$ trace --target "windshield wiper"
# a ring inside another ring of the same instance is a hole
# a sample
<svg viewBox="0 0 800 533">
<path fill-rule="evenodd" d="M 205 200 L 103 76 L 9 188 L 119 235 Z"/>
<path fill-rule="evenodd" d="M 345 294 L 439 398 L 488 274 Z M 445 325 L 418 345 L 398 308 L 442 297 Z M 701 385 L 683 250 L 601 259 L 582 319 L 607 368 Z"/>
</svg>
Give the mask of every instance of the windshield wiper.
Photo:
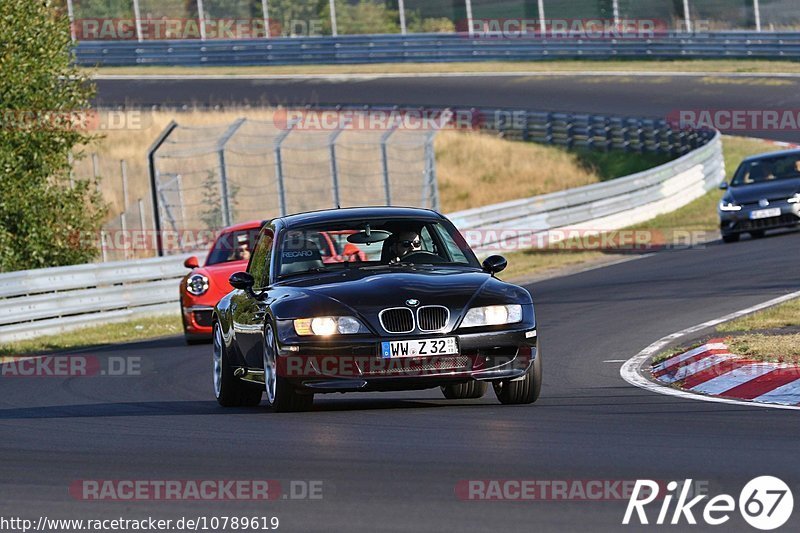
<svg viewBox="0 0 800 533">
<path fill-rule="evenodd" d="M 316 273 L 331 272 L 331 270 L 325 267 L 316 267 L 316 268 L 290 273 L 284 274 L 280 274 L 278 279 L 282 279 L 299 276 L 303 275 Z"/>
</svg>

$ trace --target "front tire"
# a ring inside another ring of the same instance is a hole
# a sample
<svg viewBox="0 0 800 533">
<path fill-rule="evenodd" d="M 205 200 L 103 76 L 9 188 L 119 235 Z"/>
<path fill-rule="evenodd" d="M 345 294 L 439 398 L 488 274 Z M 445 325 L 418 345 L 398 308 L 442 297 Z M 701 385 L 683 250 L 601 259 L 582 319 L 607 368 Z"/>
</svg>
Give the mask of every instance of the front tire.
<svg viewBox="0 0 800 533">
<path fill-rule="evenodd" d="M 212 336 L 213 350 L 213 381 L 216 399 L 221 406 L 226 407 L 257 406 L 261 401 L 262 391 L 258 388 L 242 381 L 235 376 L 233 369 L 229 364 L 227 352 L 222 337 L 220 326 L 215 322 L 213 328 Z"/>
<path fill-rule="evenodd" d="M 722 237 L 724 243 L 731 243 L 738 242 L 740 239 L 740 234 L 733 233 L 735 234 L 723 234 Z"/>
<path fill-rule="evenodd" d="M 272 326 L 266 325 L 264 337 L 264 367 L 265 387 L 268 402 L 275 412 L 296 412 L 310 410 L 313 404 L 314 394 L 300 394 L 294 386 L 285 378 L 277 374 L 277 345 Z"/>
<path fill-rule="evenodd" d="M 531 404 L 537 400 L 540 394 L 542 383 L 542 360 L 541 352 L 538 352 L 536 357 L 533 363 L 525 374 L 524 378 L 516 381 L 506 380 L 495 382 L 493 386 L 496 395 L 499 401 L 505 405 Z"/>
<path fill-rule="evenodd" d="M 486 382 L 476 381 L 471 381 L 469 382 L 452 385 L 442 386 L 441 390 L 445 398 L 450 400 L 471 399 L 477 399 L 482 397 L 486 394 L 487 386 Z"/>
</svg>

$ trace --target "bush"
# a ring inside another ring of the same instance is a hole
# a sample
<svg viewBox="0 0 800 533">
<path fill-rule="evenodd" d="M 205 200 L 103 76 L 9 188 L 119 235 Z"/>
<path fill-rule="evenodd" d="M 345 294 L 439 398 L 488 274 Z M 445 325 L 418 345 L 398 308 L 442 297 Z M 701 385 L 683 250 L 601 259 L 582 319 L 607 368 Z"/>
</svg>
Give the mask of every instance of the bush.
<svg viewBox="0 0 800 533">
<path fill-rule="evenodd" d="M 84 74 L 72 66 L 69 23 L 64 13 L 50 1 L 2 0 L 0 4 L 0 91 L 2 95 L 0 134 L 0 262 L 0 271 L 67 265 L 91 261 L 98 253 L 97 248 L 84 246 L 80 237 L 88 232 L 97 233 L 106 208 L 94 183 L 80 182 L 71 187 L 69 154 L 75 147 L 89 143 L 93 138 L 74 123 L 88 108 L 94 90 Z"/>
</svg>

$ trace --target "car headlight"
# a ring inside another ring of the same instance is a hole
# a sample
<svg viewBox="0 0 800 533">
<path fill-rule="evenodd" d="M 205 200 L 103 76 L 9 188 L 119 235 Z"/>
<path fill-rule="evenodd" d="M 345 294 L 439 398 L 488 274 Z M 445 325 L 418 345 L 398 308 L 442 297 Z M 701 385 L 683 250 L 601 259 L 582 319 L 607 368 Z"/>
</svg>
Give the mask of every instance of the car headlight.
<svg viewBox="0 0 800 533">
<path fill-rule="evenodd" d="M 360 333 L 366 331 L 360 321 L 352 317 L 345 316 L 343 317 L 320 317 L 297 319 L 294 320 L 294 328 L 297 334 L 301 336 L 329 336 L 339 334 L 347 335 Z"/>
<path fill-rule="evenodd" d="M 461 327 L 468 327 L 487 326 L 516 323 L 522 321 L 522 306 L 518 304 L 512 304 L 510 305 L 500 305 L 472 308 L 467 312 L 465 317 L 461 324 Z"/>
<path fill-rule="evenodd" d="M 209 279 L 205 276 L 201 274 L 194 274 L 187 279 L 186 286 L 188 292 L 193 295 L 198 296 L 205 294 L 209 288 Z"/>
<path fill-rule="evenodd" d="M 800 193 L 796 193 L 793 197 L 789 198 L 788 201 L 790 203 L 800 203 Z"/>
<path fill-rule="evenodd" d="M 741 211 L 742 207 L 732 202 L 728 202 L 721 200 L 719 206 L 719 210 L 725 212 L 730 212 Z"/>
</svg>

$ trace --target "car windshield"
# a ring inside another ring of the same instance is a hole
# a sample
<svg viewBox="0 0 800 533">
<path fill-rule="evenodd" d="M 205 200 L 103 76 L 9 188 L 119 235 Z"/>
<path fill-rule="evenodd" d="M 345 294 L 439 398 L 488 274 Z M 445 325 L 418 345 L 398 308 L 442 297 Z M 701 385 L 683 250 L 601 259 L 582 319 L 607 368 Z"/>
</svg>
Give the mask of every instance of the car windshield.
<svg viewBox="0 0 800 533">
<path fill-rule="evenodd" d="M 479 268 L 479 263 L 463 238 L 452 225 L 435 221 L 399 220 L 376 219 L 330 223 L 326 225 L 303 227 L 287 231 L 282 240 L 279 253 L 280 277 L 332 270 L 366 267 L 422 265 L 452 265 Z"/>
<path fill-rule="evenodd" d="M 235 261 L 249 260 L 252 250 L 260 232 L 260 228 L 253 228 L 245 230 L 224 232 L 218 238 L 209 254 L 205 264 L 208 266 Z"/>
<path fill-rule="evenodd" d="M 797 154 L 747 161 L 742 164 L 737 171 L 731 183 L 732 186 L 738 186 L 761 183 L 765 183 L 787 179 L 800 178 L 800 154 Z"/>
</svg>

